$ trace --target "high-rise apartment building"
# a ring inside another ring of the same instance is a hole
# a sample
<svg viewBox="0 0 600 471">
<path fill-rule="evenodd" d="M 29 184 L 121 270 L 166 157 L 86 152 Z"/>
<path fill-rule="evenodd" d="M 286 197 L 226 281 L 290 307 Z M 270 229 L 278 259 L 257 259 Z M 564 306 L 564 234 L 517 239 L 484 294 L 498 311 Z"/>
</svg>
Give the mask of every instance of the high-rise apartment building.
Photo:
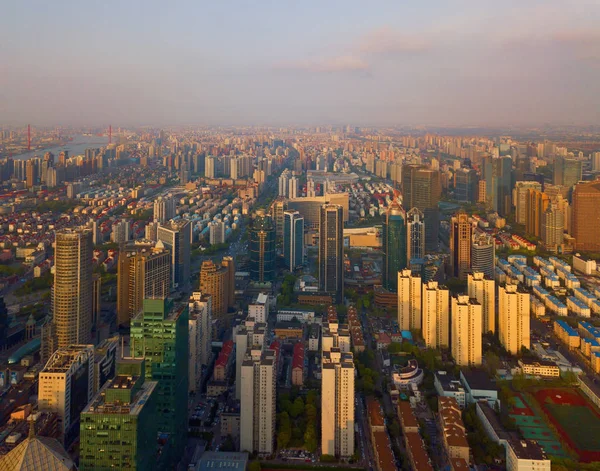
<svg viewBox="0 0 600 471">
<path fill-rule="evenodd" d="M 432 348 L 437 348 L 448 347 L 450 342 L 450 318 L 449 289 L 438 286 L 438 282 L 431 281 L 423 284 L 422 299 L 422 335 L 427 347 Z"/>
<path fill-rule="evenodd" d="M 184 219 L 176 221 L 172 220 L 158 227 L 157 234 L 157 240 L 162 242 L 171 255 L 171 265 L 172 287 L 176 289 L 180 289 L 186 287 L 190 281 L 191 240 L 191 235 L 192 229 L 190 221 Z"/>
<path fill-rule="evenodd" d="M 156 399 L 157 381 L 145 381 L 145 363 L 143 359 L 123 359 L 117 365 L 117 374 L 92 400 L 81 413 L 80 432 L 79 471 L 94 471 L 100 469 L 126 469 L 138 471 L 154 471 L 157 465 L 157 450 L 156 439 L 158 431 L 156 417 Z"/>
<path fill-rule="evenodd" d="M 250 257 L 250 277 L 251 281 L 261 283 L 274 281 L 276 272 L 275 270 L 276 256 L 276 231 L 272 217 L 264 213 L 264 211 L 257 211 L 250 230 L 250 239 L 249 243 Z"/>
<path fill-rule="evenodd" d="M 410 270 L 406 269 L 398 272 L 398 281 L 397 285 L 398 299 L 398 325 L 401 330 L 421 330 L 422 326 L 422 316 L 421 312 L 422 306 L 421 302 L 422 290 L 422 281 L 420 276 L 414 276 Z"/>
<path fill-rule="evenodd" d="M 216 265 L 212 260 L 205 260 L 202 264 L 200 274 L 200 292 L 212 296 L 212 315 L 214 319 L 219 319 L 224 321 L 225 325 L 229 325 L 230 319 L 227 318 L 228 309 L 234 305 L 235 279 L 235 269 L 231 257 L 225 257 L 220 265 Z"/>
<path fill-rule="evenodd" d="M 304 257 L 304 219 L 298 211 L 284 211 L 283 243 L 284 261 L 287 269 L 293 272 L 297 268 L 303 265 Z"/>
<path fill-rule="evenodd" d="M 495 271 L 495 241 L 493 237 L 485 233 L 474 234 L 472 238 L 471 255 L 471 271 L 476 272 L 483 272 L 488 277 L 493 278 Z"/>
<path fill-rule="evenodd" d="M 600 210 L 600 181 L 596 181 L 585 183 L 580 183 L 576 185 L 573 193 L 573 232 L 572 234 L 575 240 L 577 250 L 586 251 L 600 251 Z"/>
<path fill-rule="evenodd" d="M 62 347 L 55 351 L 39 374 L 38 404 L 40 409 L 56 413 L 59 418 L 59 430 L 63 442 L 67 448 L 77 437 L 79 430 L 78 426 L 80 413 L 92 398 L 94 394 L 94 345 L 71 345 L 67 347 Z"/>
<path fill-rule="evenodd" d="M 209 241 L 211 245 L 221 244 L 226 241 L 225 236 L 225 225 L 223 221 L 212 221 L 209 225 Z"/>
<path fill-rule="evenodd" d="M 194 292 L 189 301 L 189 350 L 188 373 L 188 383 L 189 391 L 194 393 L 198 390 L 203 366 L 208 366 L 210 359 L 211 352 L 212 328 L 212 296 L 198 292 Z"/>
<path fill-rule="evenodd" d="M 425 255 L 425 222 L 423 213 L 417 208 L 413 208 L 407 212 L 407 252 L 406 259 L 408 264 L 413 259 L 422 259 Z"/>
<path fill-rule="evenodd" d="M 430 169 L 420 165 L 405 165 L 402 169 L 402 182 L 403 204 L 404 208 L 417 208 L 424 213 L 425 226 L 427 227 L 425 238 L 425 247 L 427 251 L 436 251 L 438 247 L 439 225 L 439 210 L 438 205 L 441 195 L 441 181 L 439 171 Z"/>
<path fill-rule="evenodd" d="M 468 296 L 478 301 L 482 308 L 482 329 L 483 333 L 491 332 L 495 333 L 496 329 L 495 291 L 495 282 L 493 277 L 488 277 L 482 272 L 473 270 L 468 276 Z"/>
<path fill-rule="evenodd" d="M 321 208 L 320 219 L 319 242 L 319 284 L 320 290 L 331 294 L 336 303 L 340 303 L 343 298 L 344 278 L 344 258 L 343 235 L 343 209 L 341 205 L 325 204 Z"/>
<path fill-rule="evenodd" d="M 514 285 L 507 284 L 498 288 L 498 298 L 499 338 L 501 343 L 508 352 L 513 355 L 520 353 L 522 347 L 530 348 L 530 294 Z"/>
<path fill-rule="evenodd" d="M 130 339 L 130 346 L 132 357 L 146 359 L 145 375 L 147 380 L 158 382 L 156 400 L 158 413 L 154 416 L 159 431 L 168 435 L 168 452 L 161 462 L 162 470 L 180 461 L 187 440 L 188 376 L 189 345 L 188 330 L 189 309 L 187 304 L 177 305 L 166 299 L 145 299 L 142 312 L 131 320 Z"/>
<path fill-rule="evenodd" d="M 515 217 L 516 223 L 525 225 L 527 220 L 528 194 L 529 189 L 540 191 L 543 191 L 541 183 L 534 181 L 518 181 L 515 185 L 514 195 L 515 211 Z"/>
<path fill-rule="evenodd" d="M 527 190 L 527 213 L 525 225 L 526 232 L 536 237 L 541 237 L 541 229 L 542 217 L 549 205 L 550 199 L 546 193 L 531 188 Z"/>
<path fill-rule="evenodd" d="M 383 219 L 382 230 L 383 267 L 382 280 L 382 284 L 385 289 L 392 292 L 397 292 L 398 272 L 407 267 L 407 250 L 405 214 L 400 204 L 394 201 L 389 207 Z"/>
<path fill-rule="evenodd" d="M 260 455 L 270 455 L 275 451 L 276 421 L 276 381 L 277 373 L 276 350 L 264 350 L 258 358 L 247 354 L 241 366 L 240 430 L 240 451 L 256 452 Z"/>
<path fill-rule="evenodd" d="M 143 307 L 143 299 L 155 297 L 167 297 L 170 291 L 171 279 L 171 256 L 160 241 L 154 246 L 150 243 L 133 243 L 122 247 L 119 252 L 117 286 L 117 321 L 120 326 L 129 326 L 130 319 L 139 313 Z"/>
<path fill-rule="evenodd" d="M 472 232 L 472 226 L 468 219 L 468 215 L 464 212 L 460 212 L 451 218 L 450 239 L 450 248 L 451 258 L 452 276 L 457 277 L 462 280 L 466 280 L 467 274 L 471 267 L 471 254 Z"/>
<path fill-rule="evenodd" d="M 342 458 L 348 458 L 354 454 L 355 400 L 355 369 L 352 353 L 342 353 L 337 347 L 322 353 L 321 393 L 321 453 Z"/>
<path fill-rule="evenodd" d="M 542 216 L 541 231 L 541 236 L 545 249 L 552 252 L 558 252 L 559 248 L 563 245 L 564 238 L 565 220 L 563 212 L 558 207 L 556 203 L 551 202 Z"/>
<path fill-rule="evenodd" d="M 458 366 L 476 366 L 482 364 L 482 305 L 475 299 L 471 298 L 467 295 L 460 295 L 451 297 L 451 350 L 452 356 Z"/>
<path fill-rule="evenodd" d="M 176 216 L 176 202 L 175 198 L 171 194 L 166 196 L 158 196 L 154 202 L 153 209 L 153 216 L 154 222 L 157 222 L 161 224 L 164 224 L 172 219 Z"/>
<path fill-rule="evenodd" d="M 130 226 L 128 219 L 123 219 L 120 221 L 116 222 L 112 225 L 111 236 L 111 241 L 117 244 L 127 243 L 131 239 Z"/>
<path fill-rule="evenodd" d="M 569 159 L 562 157 L 557 157 L 554 162 L 553 185 L 560 185 L 568 188 L 572 187 L 582 180 L 582 160 Z"/>
<path fill-rule="evenodd" d="M 284 213 L 287 208 L 287 201 L 280 197 L 274 200 L 271 206 L 270 210 L 270 214 L 272 218 L 275 225 L 276 235 L 277 238 L 283 238 L 284 218 Z"/>
<path fill-rule="evenodd" d="M 91 342 L 92 321 L 93 313 L 93 293 L 92 264 L 93 248 L 91 231 L 82 229 L 67 229 L 56 232 L 55 253 L 55 267 L 52 303 L 53 321 L 56 327 L 57 345 L 60 348 L 76 344 L 86 344 Z"/>
</svg>

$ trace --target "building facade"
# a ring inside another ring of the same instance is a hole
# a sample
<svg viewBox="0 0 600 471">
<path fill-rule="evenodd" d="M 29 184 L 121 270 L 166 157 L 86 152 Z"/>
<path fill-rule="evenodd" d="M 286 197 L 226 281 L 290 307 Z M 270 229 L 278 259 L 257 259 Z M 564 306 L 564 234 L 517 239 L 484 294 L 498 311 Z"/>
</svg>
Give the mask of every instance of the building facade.
<svg viewBox="0 0 600 471">
<path fill-rule="evenodd" d="M 452 276 L 457 277 L 462 280 L 466 280 L 467 274 L 471 267 L 471 254 L 472 226 L 468 219 L 467 213 L 460 212 L 455 216 L 451 218 L 450 240 L 450 250 L 451 256 Z"/>
<path fill-rule="evenodd" d="M 251 281 L 261 283 L 274 281 L 276 272 L 275 270 L 276 256 L 276 232 L 272 217 L 266 214 L 262 211 L 258 211 L 254 218 L 250 232 L 249 248 L 250 252 L 250 277 Z"/>
<path fill-rule="evenodd" d="M 304 219 L 298 211 L 284 211 L 284 218 L 283 239 L 284 257 L 286 268 L 292 272 L 297 268 L 303 265 L 304 259 Z"/>
<path fill-rule="evenodd" d="M 175 289 L 181 289 L 187 287 L 190 281 L 191 239 L 191 232 L 192 230 L 190 221 L 184 220 L 170 221 L 164 225 L 159 226 L 157 232 L 157 238 L 171 254 L 171 265 L 172 287 Z"/>
<path fill-rule="evenodd" d="M 439 286 L 436 281 L 432 281 L 423 284 L 422 301 L 422 335 L 427 347 L 434 348 L 447 348 L 450 343 L 450 319 L 449 290 Z"/>
<path fill-rule="evenodd" d="M 406 216 L 407 220 L 406 228 L 407 248 L 406 259 L 408 264 L 413 259 L 423 259 L 425 256 L 425 225 L 424 214 L 417 208 L 413 208 L 408 211 Z"/>
<path fill-rule="evenodd" d="M 398 272 L 407 267 L 407 250 L 405 214 L 402 208 L 395 200 L 389 207 L 383 219 L 382 230 L 383 265 L 382 282 L 383 287 L 387 290 L 393 292 L 397 292 Z"/>
<path fill-rule="evenodd" d="M 344 258 L 343 235 L 343 209 L 341 205 L 326 204 L 321 207 L 320 219 L 319 242 L 319 286 L 321 291 L 329 293 L 333 296 L 337 303 L 341 302 L 343 297 L 344 277 Z"/>
<path fill-rule="evenodd" d="M 522 347 L 530 349 L 530 297 L 529 293 L 518 289 L 517 285 L 508 285 L 498 287 L 498 297 L 499 337 L 501 343 L 508 352 L 513 355 L 520 353 Z"/>
<path fill-rule="evenodd" d="M 476 366 L 482 364 L 482 309 L 477 300 L 464 295 L 459 295 L 451 297 L 451 352 L 455 361 L 458 366 Z"/>
<path fill-rule="evenodd" d="M 482 272 L 475 271 L 468 275 L 467 285 L 468 289 L 468 296 L 475 299 L 481 304 L 482 310 L 482 330 L 484 334 L 490 332 L 495 333 L 496 329 L 495 287 L 495 283 L 494 278 L 489 278 Z"/>
<path fill-rule="evenodd" d="M 411 271 L 405 269 L 398 273 L 398 325 L 401 330 L 410 330 L 412 329 L 421 330 L 422 326 L 422 316 L 421 312 L 422 308 L 421 300 L 422 292 L 422 282 L 420 276 L 414 276 Z"/>
</svg>

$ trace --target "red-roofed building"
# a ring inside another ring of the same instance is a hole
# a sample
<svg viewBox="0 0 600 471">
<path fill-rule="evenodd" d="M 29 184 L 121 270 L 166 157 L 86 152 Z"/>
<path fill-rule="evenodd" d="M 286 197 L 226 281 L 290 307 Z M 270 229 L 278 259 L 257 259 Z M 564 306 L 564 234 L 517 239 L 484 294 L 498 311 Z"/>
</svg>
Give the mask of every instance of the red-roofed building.
<svg viewBox="0 0 600 471">
<path fill-rule="evenodd" d="M 215 362 L 213 377 L 213 381 L 226 381 L 229 371 L 230 367 L 233 357 L 232 353 L 233 349 L 233 341 L 230 340 L 223 343 L 223 346 Z"/>
<path fill-rule="evenodd" d="M 292 364 L 292 384 L 298 386 L 302 386 L 304 379 L 304 346 L 302 342 L 297 342 L 294 346 Z"/>
</svg>

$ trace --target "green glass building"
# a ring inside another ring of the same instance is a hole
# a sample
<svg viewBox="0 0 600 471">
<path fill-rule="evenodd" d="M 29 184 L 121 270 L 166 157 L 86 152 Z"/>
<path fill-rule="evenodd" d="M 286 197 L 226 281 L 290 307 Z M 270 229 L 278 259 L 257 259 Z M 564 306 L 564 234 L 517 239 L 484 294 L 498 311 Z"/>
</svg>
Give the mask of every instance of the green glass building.
<svg viewBox="0 0 600 471">
<path fill-rule="evenodd" d="M 145 381 L 145 363 L 143 359 L 126 359 L 117 363 L 117 376 L 108 382 L 85 408 L 81 414 L 80 423 L 80 452 L 79 471 L 111 471 L 115 469 L 142 470 L 152 471 L 156 469 L 157 447 L 156 396 L 157 381 Z"/>
<path fill-rule="evenodd" d="M 249 242 L 250 258 L 250 277 L 251 281 L 263 283 L 265 282 L 274 281 L 276 273 L 276 233 L 275 226 L 271 217 L 262 211 L 257 211 L 250 232 Z"/>
<path fill-rule="evenodd" d="M 407 267 L 407 254 L 406 229 L 405 216 L 404 212 L 399 204 L 395 202 L 389 206 L 386 214 L 383 219 L 382 230 L 383 263 L 382 284 L 385 289 L 392 292 L 396 292 L 398 283 L 398 272 Z"/>
<path fill-rule="evenodd" d="M 175 466 L 182 456 L 187 439 L 188 359 L 188 326 L 189 312 L 187 304 L 175 304 L 167 299 L 145 299 L 143 303 L 143 311 L 132 319 L 130 331 L 131 356 L 146 359 L 146 380 L 158 381 L 157 392 L 157 412 L 155 417 L 164 447 L 161 452 L 159 467 L 163 469 Z"/>
</svg>

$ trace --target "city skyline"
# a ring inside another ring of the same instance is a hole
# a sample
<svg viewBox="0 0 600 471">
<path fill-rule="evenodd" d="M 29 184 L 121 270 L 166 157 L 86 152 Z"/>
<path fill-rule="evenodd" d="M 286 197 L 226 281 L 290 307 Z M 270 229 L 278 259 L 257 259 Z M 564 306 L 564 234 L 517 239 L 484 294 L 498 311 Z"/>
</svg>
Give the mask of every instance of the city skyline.
<svg viewBox="0 0 600 471">
<path fill-rule="evenodd" d="M 595 26 L 600 18 L 600 6 L 587 0 L 578 0 L 567 5 L 558 1 L 505 2 L 500 5 L 466 0 L 449 3 L 435 1 L 413 6 L 384 1 L 375 6 L 354 2 L 242 5 L 179 3 L 165 12 L 158 3 L 79 5 L 57 1 L 50 10 L 43 3 L 7 5 L 0 23 L 0 39 L 6 47 L 0 52 L 2 62 L 9 65 L 0 79 L 0 112 L 7 124 L 98 125 L 119 120 L 124 125 L 268 124 L 349 123 L 356 125 L 467 125 L 600 124 L 599 56 L 600 37 Z"/>
</svg>

